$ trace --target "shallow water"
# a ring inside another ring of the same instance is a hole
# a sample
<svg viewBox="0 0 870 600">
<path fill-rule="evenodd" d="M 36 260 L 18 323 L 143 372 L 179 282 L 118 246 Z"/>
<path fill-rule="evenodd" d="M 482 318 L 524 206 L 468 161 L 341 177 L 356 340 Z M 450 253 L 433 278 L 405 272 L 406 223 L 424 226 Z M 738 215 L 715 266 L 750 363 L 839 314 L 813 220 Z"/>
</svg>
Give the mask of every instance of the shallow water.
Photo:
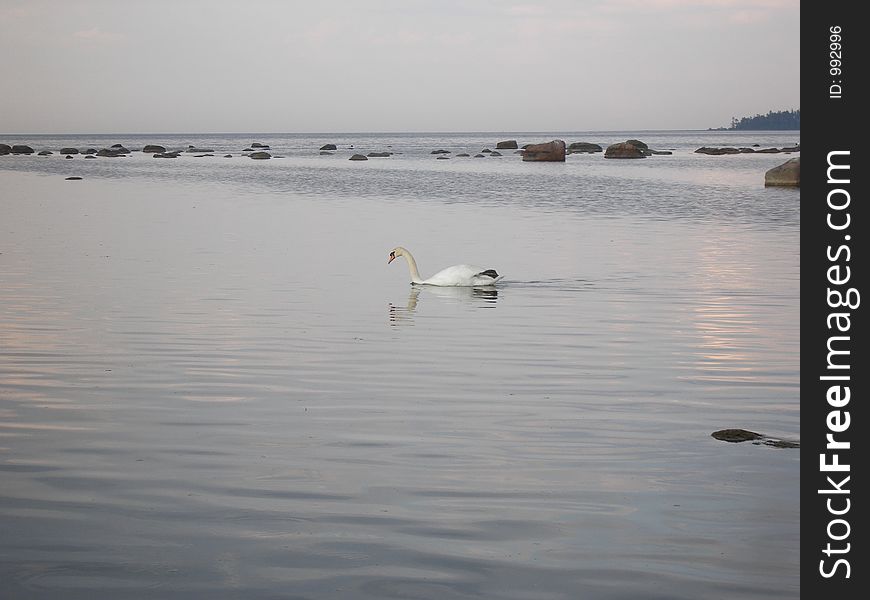
<svg viewBox="0 0 870 600">
<path fill-rule="evenodd" d="M 702 156 L 690 152 L 699 145 L 739 144 L 722 132 L 637 136 L 675 154 L 613 164 L 598 155 L 573 155 L 565 165 L 524 165 L 518 157 L 436 160 L 427 151 L 451 143 L 453 151 L 496 143 L 508 136 L 259 138 L 268 144 L 285 139 L 284 158 L 259 163 L 242 157 L 120 158 L 0 157 L 0 577 L 9 598 L 506 598 L 792 598 L 799 595 L 799 450 L 718 442 L 709 433 L 734 426 L 795 440 L 799 438 L 799 190 L 763 189 L 763 172 L 790 157 L 780 155 Z M 386 264 L 388 251 L 399 243 L 413 250 L 424 276 L 458 261 L 496 268 L 506 278 L 496 290 L 410 288 L 404 263 Z M 329 141 L 404 149 L 392 158 L 356 163 L 310 151 Z M 789 146 L 794 134 L 763 134 L 762 145 Z M 226 138 L 224 148 L 237 151 L 242 138 Z"/>
</svg>

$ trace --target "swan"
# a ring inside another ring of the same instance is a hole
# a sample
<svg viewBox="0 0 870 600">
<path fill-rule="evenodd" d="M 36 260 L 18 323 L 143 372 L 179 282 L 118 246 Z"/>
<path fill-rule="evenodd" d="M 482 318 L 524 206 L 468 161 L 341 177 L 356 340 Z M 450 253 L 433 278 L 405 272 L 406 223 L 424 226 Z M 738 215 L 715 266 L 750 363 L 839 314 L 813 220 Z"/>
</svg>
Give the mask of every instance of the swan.
<svg viewBox="0 0 870 600">
<path fill-rule="evenodd" d="M 462 264 L 445 268 L 427 279 L 422 279 L 418 271 L 416 262 L 412 254 L 406 249 L 402 247 L 396 247 L 390 252 L 388 264 L 401 255 L 406 259 L 410 273 L 412 285 L 427 285 L 447 287 L 454 287 L 458 286 L 467 287 L 492 286 L 504 277 L 500 275 L 493 269 L 486 269 L 474 266 Z"/>
</svg>

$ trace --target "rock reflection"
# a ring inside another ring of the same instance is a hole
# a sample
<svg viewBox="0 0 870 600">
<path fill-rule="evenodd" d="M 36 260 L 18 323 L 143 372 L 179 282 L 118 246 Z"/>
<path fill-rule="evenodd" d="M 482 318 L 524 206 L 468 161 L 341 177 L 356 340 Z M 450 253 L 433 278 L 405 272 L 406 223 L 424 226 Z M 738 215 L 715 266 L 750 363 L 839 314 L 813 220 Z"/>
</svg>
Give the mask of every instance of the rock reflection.
<svg viewBox="0 0 870 600">
<path fill-rule="evenodd" d="M 447 287 L 425 286 L 412 286 L 405 306 L 389 303 L 389 319 L 391 326 L 406 325 L 413 325 L 416 312 L 422 297 L 427 296 L 435 296 L 448 303 L 461 304 L 475 308 L 494 308 L 498 299 L 498 290 L 494 287 Z"/>
</svg>

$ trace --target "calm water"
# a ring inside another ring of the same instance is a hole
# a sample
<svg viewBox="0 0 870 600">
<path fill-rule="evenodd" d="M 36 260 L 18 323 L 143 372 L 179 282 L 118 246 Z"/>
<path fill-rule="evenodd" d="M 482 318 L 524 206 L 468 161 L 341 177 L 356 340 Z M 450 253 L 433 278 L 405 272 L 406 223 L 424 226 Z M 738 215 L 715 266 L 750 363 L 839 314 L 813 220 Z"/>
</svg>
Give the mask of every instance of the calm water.
<svg viewBox="0 0 870 600">
<path fill-rule="evenodd" d="M 703 156 L 692 152 L 701 145 L 784 147 L 799 143 L 798 132 L 580 132 L 569 134 L 134 136 L 0 137 L 0 141 L 56 150 L 51 157 L 0 156 L 0 597 L 14 599 L 384 599 L 388 598 L 643 599 L 796 598 L 799 594 L 799 450 L 718 442 L 709 433 L 734 426 L 789 439 L 799 439 L 799 190 L 763 188 L 764 172 L 790 155 Z M 431 150 L 475 153 L 505 138 L 527 143 L 558 138 L 607 144 L 635 137 L 675 154 L 636 161 L 607 161 L 600 155 L 571 155 L 565 164 L 526 164 L 509 150 L 501 157 L 436 159 Z M 424 276 L 461 261 L 498 269 L 506 278 L 496 290 L 411 288 L 403 260 L 387 265 L 387 252 L 400 243 L 413 251 Z M 64 159 L 55 152 L 64 145 L 104 147 L 114 143 L 215 149 L 215 157 Z M 253 141 L 269 144 L 279 158 L 258 162 L 239 155 Z M 349 162 L 350 153 L 395 151 L 389 158 Z M 317 150 L 330 141 L 340 148 L 329 157 Z"/>
</svg>

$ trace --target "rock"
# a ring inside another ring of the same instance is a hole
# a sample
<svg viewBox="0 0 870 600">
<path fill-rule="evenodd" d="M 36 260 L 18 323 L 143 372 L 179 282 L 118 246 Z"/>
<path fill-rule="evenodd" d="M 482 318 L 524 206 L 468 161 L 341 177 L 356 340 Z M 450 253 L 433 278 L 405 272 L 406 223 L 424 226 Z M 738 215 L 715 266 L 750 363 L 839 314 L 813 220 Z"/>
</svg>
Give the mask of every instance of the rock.
<svg viewBox="0 0 870 600">
<path fill-rule="evenodd" d="M 496 151 L 491 151 L 490 154 L 490 156 L 494 157 L 503 156 L 500 152 Z"/>
<path fill-rule="evenodd" d="M 54 153 L 52 151 L 48 150 L 43 150 L 39 152 L 38 151 L 38 156 L 46 156 L 51 155 Z"/>
<path fill-rule="evenodd" d="M 741 153 L 739 149 L 731 147 L 702 147 L 695 150 L 695 153 L 700 153 L 710 155 L 737 154 Z"/>
<path fill-rule="evenodd" d="M 567 150 L 571 153 L 591 153 L 602 152 L 603 150 L 601 146 L 597 144 L 585 142 L 575 142 L 568 145 Z"/>
<path fill-rule="evenodd" d="M 767 148 L 759 150 L 755 151 L 759 153 L 765 153 L 769 154 L 776 153 L 781 153 L 780 149 L 776 148 Z"/>
<path fill-rule="evenodd" d="M 735 443 L 758 440 L 765 437 L 758 433 L 742 429 L 725 429 L 723 430 L 716 431 L 711 434 L 717 440 Z"/>
<path fill-rule="evenodd" d="M 791 159 L 780 165 L 769 170 L 765 174 L 765 186 L 777 186 L 800 187 L 800 157 Z"/>
<path fill-rule="evenodd" d="M 130 150 L 126 148 L 121 144 L 114 144 L 109 148 L 112 150 L 118 153 L 119 154 L 126 154 L 130 153 Z"/>
<path fill-rule="evenodd" d="M 273 158 L 269 152 L 265 151 L 257 151 L 250 154 L 248 158 L 260 160 Z"/>
<path fill-rule="evenodd" d="M 164 146 L 155 144 L 144 145 L 144 147 L 142 150 L 143 153 L 165 153 L 166 149 Z"/>
<path fill-rule="evenodd" d="M 96 155 L 102 157 L 114 157 L 125 156 L 126 152 L 123 151 L 123 147 L 120 148 L 112 147 L 110 148 L 103 148 L 97 151 Z"/>
<path fill-rule="evenodd" d="M 195 153 L 213 153 L 214 151 L 213 149 L 205 148 L 197 148 L 193 146 L 189 146 L 186 152 Z"/>
<path fill-rule="evenodd" d="M 496 149 L 517 149 L 518 145 L 516 140 L 507 140 L 505 141 L 499 141 L 496 145 Z"/>
<path fill-rule="evenodd" d="M 269 145 L 264 144 L 257 142 L 253 142 L 251 145 L 252 148 L 270 149 Z"/>
<path fill-rule="evenodd" d="M 566 146 L 564 141 L 556 139 L 546 143 L 534 144 L 530 144 L 526 146 L 522 156 L 522 161 L 549 162 L 564 162 L 566 158 Z"/>
<path fill-rule="evenodd" d="M 790 147 L 785 147 L 781 148 L 781 151 L 790 153 L 793 152 L 800 152 L 800 144 L 796 144 L 798 145 Z"/>
<path fill-rule="evenodd" d="M 388 157 L 392 155 L 392 153 L 390 152 L 371 152 L 366 155 L 369 157 Z"/>
<path fill-rule="evenodd" d="M 97 150 L 93 148 L 88 148 L 84 153 L 89 155 L 96 154 L 97 152 Z"/>
<path fill-rule="evenodd" d="M 204 154 L 200 154 L 194 156 L 197 158 L 204 157 L 212 157 L 215 155 L 213 154 L 208 153 Z"/>
<path fill-rule="evenodd" d="M 756 445 L 765 445 L 778 448 L 800 448 L 800 442 L 791 440 L 777 439 L 754 432 L 742 429 L 724 429 L 712 433 L 711 436 L 718 440 L 733 443 L 737 443 L 749 441 Z"/>
<path fill-rule="evenodd" d="M 429 153 L 431 154 L 447 154 L 451 152 L 448 150 L 440 149 L 438 150 L 434 150 Z"/>
<path fill-rule="evenodd" d="M 330 155 L 330 156 L 334 154 L 334 152 L 328 151 L 320 151 L 320 155 Z"/>
<path fill-rule="evenodd" d="M 12 152 L 12 147 L 9 145 L 4 143 L 0 143 L 0 155 L 3 155 L 8 154 Z"/>
<path fill-rule="evenodd" d="M 231 154 L 226 154 L 225 153 L 224 158 L 231 158 L 234 156 Z"/>
<path fill-rule="evenodd" d="M 155 153 L 152 158 L 177 158 L 181 155 L 179 151 L 175 151 L 171 152 Z"/>
<path fill-rule="evenodd" d="M 88 154 L 84 157 L 87 159 L 95 159 L 96 157 L 96 155 L 94 154 Z"/>
<path fill-rule="evenodd" d="M 638 148 L 644 150 L 648 149 L 648 145 L 645 143 L 639 140 L 634 139 L 630 139 L 625 142 L 632 145 L 633 145 Z"/>
<path fill-rule="evenodd" d="M 648 155 L 642 149 L 628 142 L 623 142 L 608 146 L 603 157 L 608 158 L 629 159 L 644 158 Z"/>
<path fill-rule="evenodd" d="M 481 153 L 491 153 L 492 151 L 491 149 L 487 148 L 481 150 Z"/>
<path fill-rule="evenodd" d="M 69 176 L 64 179 L 70 181 L 77 180 L 82 180 L 82 177 L 80 176 Z"/>
<path fill-rule="evenodd" d="M 437 160 L 449 160 L 450 158 L 450 157 L 445 155 L 441 155 L 436 157 Z"/>
<path fill-rule="evenodd" d="M 11 147 L 11 153 L 16 154 L 30 154 L 34 153 L 34 149 L 28 145 L 20 144 L 16 144 Z"/>
<path fill-rule="evenodd" d="M 484 158 L 487 156 L 483 154 L 477 154 L 473 156 L 476 158 Z"/>
<path fill-rule="evenodd" d="M 64 147 L 59 150 L 59 154 L 72 155 L 79 154 L 79 150 L 77 148 L 69 147 Z"/>
<path fill-rule="evenodd" d="M 333 151 L 337 150 L 337 146 L 334 144 L 329 143 L 324 145 L 319 149 L 322 151 Z"/>
<path fill-rule="evenodd" d="M 68 159 L 73 159 L 73 156 L 71 155 L 67 155 L 63 158 Z"/>
<path fill-rule="evenodd" d="M 459 153 L 461 154 L 457 154 L 456 157 L 467 157 L 471 156 L 467 153 Z"/>
<path fill-rule="evenodd" d="M 364 155 L 360 154 L 359 154 L 353 154 L 349 159 L 349 160 L 354 161 L 364 161 L 369 159 Z"/>
</svg>

